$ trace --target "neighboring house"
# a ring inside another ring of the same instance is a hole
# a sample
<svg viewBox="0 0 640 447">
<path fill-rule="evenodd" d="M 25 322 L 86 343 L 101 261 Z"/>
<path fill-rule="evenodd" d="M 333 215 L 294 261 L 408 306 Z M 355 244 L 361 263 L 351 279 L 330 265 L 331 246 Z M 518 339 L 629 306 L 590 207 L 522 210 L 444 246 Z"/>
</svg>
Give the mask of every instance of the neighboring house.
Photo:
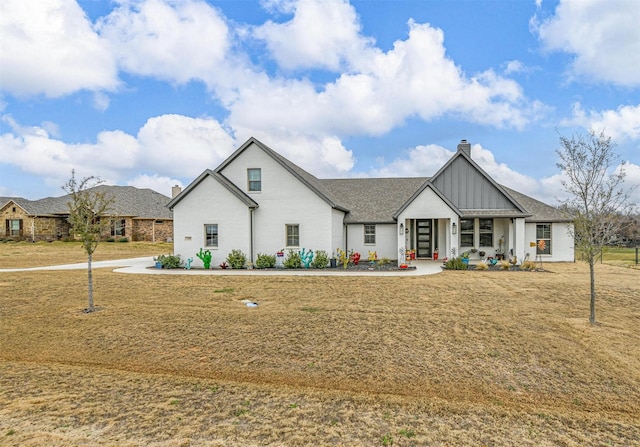
<svg viewBox="0 0 640 447">
<path fill-rule="evenodd" d="M 94 188 L 101 191 L 114 199 L 111 211 L 107 217 L 111 220 L 110 234 L 103 235 L 106 237 L 111 236 L 116 239 L 125 238 L 135 241 L 167 241 L 173 237 L 173 217 L 171 212 L 166 206 L 171 198 L 149 189 L 140 189 L 130 186 L 116 186 L 100 185 Z M 35 242 L 59 240 L 70 237 L 70 227 L 68 222 L 70 195 L 34 200 L 13 197 L 0 197 L 0 238 Z"/>
<path fill-rule="evenodd" d="M 568 231 L 572 225 L 570 219 L 555 208 L 498 184 L 471 159 L 471 145 L 463 140 L 454 156 L 431 178 L 406 178 L 318 179 L 252 137 L 214 170 L 206 170 L 168 204 L 174 215 L 174 252 L 184 259 L 192 257 L 202 248 L 212 250 L 214 265 L 223 261 L 232 249 L 240 249 L 253 261 L 259 253 L 273 254 L 281 249 L 298 249 L 325 250 L 330 256 L 338 248 L 360 252 L 365 259 L 369 251 L 376 251 L 378 256 L 402 261 L 408 251 L 414 250 L 418 259 L 433 259 L 437 249 L 440 259 L 474 249 L 494 257 L 501 246 L 507 256 L 514 255 L 522 260 L 527 252 L 532 260 L 536 258 L 536 243 L 543 238 L 546 246 L 540 255 L 547 261 L 574 261 L 573 241 Z"/>
</svg>

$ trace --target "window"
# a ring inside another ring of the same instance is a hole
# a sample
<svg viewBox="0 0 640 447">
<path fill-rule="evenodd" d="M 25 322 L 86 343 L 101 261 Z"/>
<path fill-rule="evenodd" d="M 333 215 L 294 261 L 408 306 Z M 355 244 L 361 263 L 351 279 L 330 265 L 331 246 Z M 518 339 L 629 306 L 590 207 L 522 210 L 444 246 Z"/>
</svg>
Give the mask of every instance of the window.
<svg viewBox="0 0 640 447">
<path fill-rule="evenodd" d="M 9 236 L 21 236 L 22 234 L 23 224 L 22 219 L 8 219 L 10 220 L 6 220 L 6 235 Z"/>
<path fill-rule="evenodd" d="M 218 247 L 218 224 L 205 224 L 205 247 Z"/>
<path fill-rule="evenodd" d="M 248 191 L 253 192 L 261 192 L 261 168 L 252 168 L 248 170 Z"/>
<path fill-rule="evenodd" d="M 474 219 L 460 219 L 460 245 L 463 247 L 474 247 Z"/>
<path fill-rule="evenodd" d="M 374 224 L 365 224 L 364 227 L 364 244 L 375 244 L 376 242 L 376 225 Z"/>
<path fill-rule="evenodd" d="M 125 236 L 125 221 L 123 218 L 122 220 L 118 219 L 119 220 L 115 220 L 112 222 L 111 235 L 114 236 Z"/>
<path fill-rule="evenodd" d="M 493 247 L 493 219 L 479 219 L 479 247 Z"/>
<path fill-rule="evenodd" d="M 299 247 L 299 225 L 295 224 L 291 225 L 287 224 L 286 227 L 286 247 Z"/>
<path fill-rule="evenodd" d="M 537 244 L 536 253 L 539 255 L 551 255 L 551 224 L 536 224 L 536 240 Z M 544 243 L 540 242 L 543 241 Z"/>
</svg>

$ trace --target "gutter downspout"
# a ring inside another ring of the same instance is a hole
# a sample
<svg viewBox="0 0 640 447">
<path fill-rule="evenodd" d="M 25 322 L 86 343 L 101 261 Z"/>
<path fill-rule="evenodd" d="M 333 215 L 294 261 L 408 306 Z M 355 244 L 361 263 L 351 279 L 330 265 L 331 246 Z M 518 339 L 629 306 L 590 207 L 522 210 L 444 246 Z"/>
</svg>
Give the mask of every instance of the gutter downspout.
<svg viewBox="0 0 640 447">
<path fill-rule="evenodd" d="M 254 261 L 254 208 L 250 208 L 250 262 L 253 263 Z"/>
<path fill-rule="evenodd" d="M 344 225 L 345 231 L 345 238 L 344 236 L 345 245 L 344 249 L 345 253 L 348 253 L 348 224 L 346 224 Z"/>
</svg>

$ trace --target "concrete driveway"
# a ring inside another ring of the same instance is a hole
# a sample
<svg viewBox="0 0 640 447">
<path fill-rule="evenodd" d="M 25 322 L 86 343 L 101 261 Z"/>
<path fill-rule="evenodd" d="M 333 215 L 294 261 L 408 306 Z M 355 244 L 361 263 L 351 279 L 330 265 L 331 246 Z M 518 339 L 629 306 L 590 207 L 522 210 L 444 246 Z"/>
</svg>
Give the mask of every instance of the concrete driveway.
<svg viewBox="0 0 640 447">
<path fill-rule="evenodd" d="M 417 268 L 404 271 L 362 271 L 335 269 L 319 270 L 293 269 L 264 270 L 256 269 L 251 270 L 217 269 L 204 270 L 200 269 L 158 269 L 154 268 L 155 263 L 152 256 L 126 259 L 92 262 L 92 268 L 113 268 L 113 272 L 124 273 L 165 275 L 169 274 L 188 275 L 218 275 L 223 276 L 246 275 L 275 276 L 279 275 L 286 276 L 395 276 L 419 276 L 433 274 L 441 272 L 441 261 L 412 261 L 411 266 Z M 78 270 L 87 268 L 87 263 L 80 263 L 51 266 L 24 268 L 0 269 L 0 273 L 7 272 L 36 271 L 43 270 Z"/>
</svg>

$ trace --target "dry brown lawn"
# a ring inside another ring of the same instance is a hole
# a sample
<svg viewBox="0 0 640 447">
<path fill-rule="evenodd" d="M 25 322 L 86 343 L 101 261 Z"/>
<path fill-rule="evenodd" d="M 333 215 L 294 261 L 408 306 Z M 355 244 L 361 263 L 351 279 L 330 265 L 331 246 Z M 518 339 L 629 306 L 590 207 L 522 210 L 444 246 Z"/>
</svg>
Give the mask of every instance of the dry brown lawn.
<svg viewBox="0 0 640 447">
<path fill-rule="evenodd" d="M 71 243 L 67 242 L 35 243 L 21 242 L 19 243 L 0 243 L 0 268 L 17 268 L 36 267 L 84 262 L 88 261 L 87 257 L 80 243 L 75 242 Z M 169 254 L 173 252 L 173 244 L 165 243 L 132 242 L 124 243 L 115 242 L 111 243 L 103 242 L 99 244 L 93 256 L 94 261 L 121 259 L 136 257 L 155 256 L 162 254 Z"/>
<path fill-rule="evenodd" d="M 94 270 L 97 313 L 86 314 L 86 271 L 0 273 L 0 446 L 277 446 L 329 445 L 354 446 L 503 446 L 640 446 L 640 270 L 598 265 L 598 326 L 588 325 L 588 270 L 584 264 L 545 264 L 547 272 L 447 272 L 427 277 L 297 277 L 150 275 L 117 274 L 105 269 Z M 259 302 L 257 309 L 244 306 L 243 298 Z M 169 251 L 148 247 L 151 255 Z M 0 259 L 6 260 L 0 243 Z"/>
</svg>

